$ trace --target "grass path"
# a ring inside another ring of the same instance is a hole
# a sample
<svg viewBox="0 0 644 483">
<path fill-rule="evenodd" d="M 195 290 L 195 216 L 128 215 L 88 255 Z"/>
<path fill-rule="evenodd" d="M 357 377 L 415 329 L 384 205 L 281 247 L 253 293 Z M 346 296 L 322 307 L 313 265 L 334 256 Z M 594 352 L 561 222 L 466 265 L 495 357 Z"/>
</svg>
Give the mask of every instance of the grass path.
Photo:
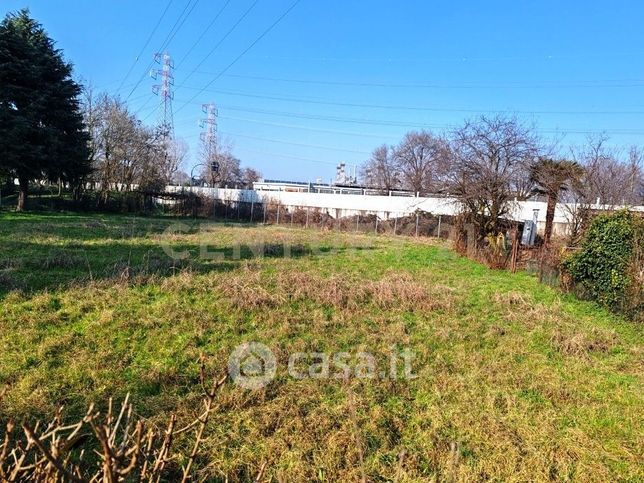
<svg viewBox="0 0 644 483">
<path fill-rule="evenodd" d="M 270 347 L 279 362 L 276 379 L 263 389 L 251 392 L 228 383 L 220 395 L 200 464 L 214 478 L 244 481 L 267 459 L 267 475 L 278 481 L 355 481 L 364 471 L 370 481 L 525 480 L 636 481 L 644 479 L 642 329 L 590 304 L 541 285 L 530 275 L 491 271 L 431 241 L 244 225 L 189 224 L 173 235 L 166 231 L 172 220 L 118 217 L 0 213 L 0 384 L 10 385 L 0 405 L 0 419 L 43 417 L 64 403 L 69 417 L 82 413 L 91 400 L 104 405 L 110 396 L 121 399 L 130 391 L 140 414 L 160 425 L 172 412 L 187 420 L 199 410 L 198 357 L 204 353 L 213 372 L 224 371 L 230 352 L 242 342 L 259 341 Z M 391 351 L 412 350 L 415 379 L 293 379 L 285 368 L 293 352 L 368 352 L 385 368 Z M 186 260 L 171 260 L 166 251 L 190 252 Z"/>
</svg>

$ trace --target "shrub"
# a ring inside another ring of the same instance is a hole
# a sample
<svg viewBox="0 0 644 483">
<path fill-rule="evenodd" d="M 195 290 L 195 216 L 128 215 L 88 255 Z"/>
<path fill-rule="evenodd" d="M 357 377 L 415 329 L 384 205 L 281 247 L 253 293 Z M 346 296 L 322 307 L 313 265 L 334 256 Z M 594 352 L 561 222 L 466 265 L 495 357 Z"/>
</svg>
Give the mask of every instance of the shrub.
<svg viewBox="0 0 644 483">
<path fill-rule="evenodd" d="M 644 220 L 625 211 L 621 211 L 613 214 L 599 216 L 594 219 L 583 240 L 580 251 L 565 260 L 563 266 L 583 295 L 589 297 L 614 310 L 626 311 L 632 314 L 641 309 L 640 291 L 636 288 L 640 281 L 637 275 L 636 258 L 644 236 Z"/>
</svg>

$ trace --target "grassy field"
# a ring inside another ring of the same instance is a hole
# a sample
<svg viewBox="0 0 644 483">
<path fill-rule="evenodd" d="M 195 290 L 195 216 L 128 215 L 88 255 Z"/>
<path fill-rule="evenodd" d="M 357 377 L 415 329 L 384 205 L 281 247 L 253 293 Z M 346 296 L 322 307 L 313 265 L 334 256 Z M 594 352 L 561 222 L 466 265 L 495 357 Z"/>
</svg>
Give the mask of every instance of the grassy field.
<svg viewBox="0 0 644 483">
<path fill-rule="evenodd" d="M 642 481 L 644 477 L 642 329 L 597 307 L 539 284 L 532 276 L 495 271 L 458 256 L 440 242 L 272 227 L 186 222 L 172 233 L 173 220 L 118 217 L 0 213 L 0 384 L 9 386 L 0 406 L 0 419 L 45 417 L 62 403 L 69 418 L 82 414 L 90 401 L 104 406 L 110 395 L 120 400 L 129 392 L 140 415 L 159 425 L 175 412 L 181 420 L 191 420 L 199 410 L 198 358 L 204 353 L 212 373 L 224 373 L 231 350 L 243 342 L 258 341 L 270 347 L 278 361 L 277 377 L 264 389 L 249 391 L 227 382 L 217 400 L 217 410 L 210 421 L 199 464 L 212 479 L 246 480 L 267 460 L 266 477 L 276 481 L 357 481 L 363 472 L 369 481 L 575 480 L 582 481 Z M 414 379 L 295 379 L 286 372 L 289 355 L 295 352 L 370 352 L 383 365 L 392 350 L 412 350 Z M 191 254 L 181 261 L 168 256 L 169 250 Z"/>
</svg>

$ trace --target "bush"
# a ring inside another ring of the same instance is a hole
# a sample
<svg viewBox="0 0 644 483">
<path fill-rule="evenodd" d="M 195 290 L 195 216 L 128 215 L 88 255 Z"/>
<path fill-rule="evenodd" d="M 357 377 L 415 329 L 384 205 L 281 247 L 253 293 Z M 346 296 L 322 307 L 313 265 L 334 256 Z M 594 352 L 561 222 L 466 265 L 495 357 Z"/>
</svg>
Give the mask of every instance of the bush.
<svg viewBox="0 0 644 483">
<path fill-rule="evenodd" d="M 580 251 L 564 261 L 563 267 L 569 274 L 572 280 L 584 296 L 591 298 L 614 310 L 625 311 L 629 315 L 637 314 L 642 309 L 641 290 L 641 275 L 637 266 L 644 235 L 644 220 L 625 211 L 621 211 L 613 214 L 597 216 L 593 221 L 584 237 Z"/>
</svg>

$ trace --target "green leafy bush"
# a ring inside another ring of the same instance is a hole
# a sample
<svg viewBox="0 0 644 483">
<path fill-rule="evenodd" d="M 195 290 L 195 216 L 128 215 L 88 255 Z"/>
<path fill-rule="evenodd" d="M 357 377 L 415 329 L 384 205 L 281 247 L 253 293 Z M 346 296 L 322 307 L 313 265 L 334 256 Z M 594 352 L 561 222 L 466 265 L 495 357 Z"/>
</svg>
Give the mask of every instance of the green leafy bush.
<svg viewBox="0 0 644 483">
<path fill-rule="evenodd" d="M 641 267 L 637 267 L 638 254 L 644 235 L 644 219 L 624 211 L 608 215 L 600 215 L 594 219 L 582 242 L 581 250 L 563 262 L 563 266 L 583 295 L 598 301 L 614 310 L 632 312 L 641 310 L 642 301 L 637 299 L 642 295 L 637 286 L 642 283 L 639 274 Z"/>
</svg>

